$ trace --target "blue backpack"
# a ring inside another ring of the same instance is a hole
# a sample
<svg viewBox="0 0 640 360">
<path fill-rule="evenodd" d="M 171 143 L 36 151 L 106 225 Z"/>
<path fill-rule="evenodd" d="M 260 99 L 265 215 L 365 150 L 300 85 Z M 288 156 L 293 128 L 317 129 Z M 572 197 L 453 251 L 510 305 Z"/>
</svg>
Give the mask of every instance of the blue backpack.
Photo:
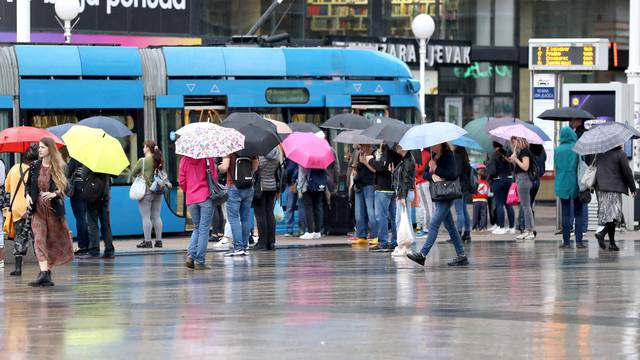
<svg viewBox="0 0 640 360">
<path fill-rule="evenodd" d="M 327 186 L 327 176 L 325 170 L 315 169 L 311 169 L 310 171 L 308 185 L 308 190 L 313 192 L 320 191 L 324 191 Z"/>
</svg>

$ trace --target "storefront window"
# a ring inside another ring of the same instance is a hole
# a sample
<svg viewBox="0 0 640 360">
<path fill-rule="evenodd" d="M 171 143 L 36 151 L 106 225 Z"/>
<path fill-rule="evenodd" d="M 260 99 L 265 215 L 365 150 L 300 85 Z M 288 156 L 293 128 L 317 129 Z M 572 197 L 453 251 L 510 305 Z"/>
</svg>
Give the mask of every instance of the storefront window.
<svg viewBox="0 0 640 360">
<path fill-rule="evenodd" d="M 475 62 L 468 66 L 457 67 L 445 66 L 440 67 L 439 72 L 439 78 L 438 83 L 439 85 L 438 94 L 472 94 L 489 95 L 491 91 L 491 83 L 493 72 L 493 65 L 489 63 L 479 63 Z"/>
<path fill-rule="evenodd" d="M 308 26 L 310 37 L 318 37 L 319 34 L 334 35 L 356 35 L 365 36 L 369 34 L 370 27 L 369 0 L 353 0 L 348 2 L 341 0 L 307 0 L 307 10 Z"/>
<path fill-rule="evenodd" d="M 495 0 L 494 35 L 494 46 L 514 46 L 515 28 L 515 0 Z"/>
<path fill-rule="evenodd" d="M 494 65 L 493 70 L 495 81 L 495 93 L 512 93 L 513 87 L 513 67 L 509 65 Z"/>
<path fill-rule="evenodd" d="M 494 103 L 493 116 L 498 117 L 514 117 L 514 97 L 494 97 Z"/>
</svg>

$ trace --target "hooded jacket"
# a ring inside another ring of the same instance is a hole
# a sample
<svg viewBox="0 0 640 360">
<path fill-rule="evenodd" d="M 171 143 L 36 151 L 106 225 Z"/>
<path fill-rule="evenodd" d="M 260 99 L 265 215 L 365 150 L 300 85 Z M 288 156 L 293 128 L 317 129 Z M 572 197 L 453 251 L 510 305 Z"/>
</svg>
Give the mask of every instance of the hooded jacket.
<svg viewBox="0 0 640 360">
<path fill-rule="evenodd" d="M 579 192 L 578 181 L 578 155 L 572 150 L 578 139 L 577 134 L 569 127 L 563 127 L 560 132 L 560 145 L 555 149 L 554 154 L 555 167 L 556 171 L 554 186 L 556 195 L 562 199 L 573 199 L 577 197 Z"/>
</svg>

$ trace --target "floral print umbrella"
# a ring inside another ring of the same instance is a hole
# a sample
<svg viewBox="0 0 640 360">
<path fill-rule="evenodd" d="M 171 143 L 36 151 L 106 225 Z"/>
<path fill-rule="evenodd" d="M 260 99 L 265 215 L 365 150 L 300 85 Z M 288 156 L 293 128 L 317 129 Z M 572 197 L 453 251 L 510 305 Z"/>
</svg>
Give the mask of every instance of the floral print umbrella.
<svg viewBox="0 0 640 360">
<path fill-rule="evenodd" d="M 185 156 L 196 159 L 219 157 L 225 157 L 244 148 L 245 136 L 235 129 L 227 128 L 212 124 L 212 126 L 194 128 L 183 131 L 176 143 L 176 154 Z"/>
</svg>

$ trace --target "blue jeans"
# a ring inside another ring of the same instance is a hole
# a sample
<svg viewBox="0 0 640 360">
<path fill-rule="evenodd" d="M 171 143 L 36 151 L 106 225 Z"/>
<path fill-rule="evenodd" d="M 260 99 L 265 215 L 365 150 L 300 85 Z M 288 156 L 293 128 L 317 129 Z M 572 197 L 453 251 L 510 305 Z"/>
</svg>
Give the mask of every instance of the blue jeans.
<svg viewBox="0 0 640 360">
<path fill-rule="evenodd" d="M 356 228 L 356 236 L 360 238 L 367 238 L 368 229 L 370 227 L 373 237 L 377 237 L 377 224 L 375 212 L 375 188 L 371 184 L 355 191 L 355 206 Z"/>
<path fill-rule="evenodd" d="M 199 264 L 204 264 L 209 236 L 209 228 L 211 224 L 214 208 L 213 202 L 209 199 L 199 203 L 188 205 L 188 209 L 192 219 L 193 225 L 193 230 L 187 252 L 187 255 Z"/>
<path fill-rule="evenodd" d="M 298 202 L 298 197 L 297 193 L 291 192 L 288 186 L 285 192 L 286 200 L 285 220 L 286 228 L 286 232 L 290 234 L 294 234 L 295 210 L 296 206 Z M 304 214 L 304 206 L 298 206 L 298 219 L 303 220 L 305 215 Z"/>
<path fill-rule="evenodd" d="M 451 208 L 453 205 L 455 200 L 451 200 L 447 201 L 434 201 L 435 209 L 430 225 L 427 239 L 420 252 L 426 257 L 436 240 L 440 226 L 443 223 L 451 238 L 458 256 L 464 256 L 464 249 L 460 234 L 458 232 L 454 223 L 452 214 L 451 213 Z"/>
<path fill-rule="evenodd" d="M 239 189 L 234 186 L 228 188 L 227 213 L 228 220 L 232 230 L 233 238 L 234 250 L 244 250 L 248 245 L 248 239 L 252 228 L 251 219 L 251 206 L 253 198 L 254 189 L 251 187 L 243 189 Z"/>
<path fill-rule="evenodd" d="M 583 228 L 583 203 L 577 198 L 575 199 L 560 199 L 562 211 L 562 224 L 563 242 L 566 246 L 570 244 L 570 232 L 575 221 L 575 229 L 577 230 Z M 575 231 L 576 244 L 582 244 L 583 234 L 581 231 Z M 573 211 L 571 210 L 573 205 Z"/>
<path fill-rule="evenodd" d="M 377 226 L 378 230 L 376 232 L 380 246 L 383 247 L 388 246 L 388 228 L 390 215 L 395 217 L 396 209 L 395 192 L 385 192 L 375 191 L 375 210 Z M 392 234 L 391 245 L 393 247 L 397 246 L 397 235 L 395 221 L 391 221 L 391 228 Z"/>
<path fill-rule="evenodd" d="M 488 202 L 484 201 L 477 201 L 473 203 L 473 228 L 477 230 L 483 230 L 487 228 L 487 214 Z"/>
<path fill-rule="evenodd" d="M 407 210 L 407 214 L 409 218 L 409 222 L 411 225 L 413 221 L 413 217 L 412 215 L 413 209 L 411 205 L 415 197 L 414 193 L 413 191 L 409 191 L 406 200 Z M 403 209 L 398 199 L 396 201 L 396 208 L 395 217 L 396 229 L 398 229 L 399 228 L 400 220 Z"/>
<path fill-rule="evenodd" d="M 82 190 L 82 183 L 78 182 L 74 184 L 74 195 L 70 198 L 70 202 L 73 214 L 76 220 L 76 231 L 78 247 L 80 249 L 89 249 L 89 239 L 87 219 L 87 204 L 85 200 L 81 198 L 80 194 Z"/>
<path fill-rule="evenodd" d="M 463 193 L 463 196 L 459 199 L 454 200 L 454 205 L 456 213 L 456 227 L 458 232 L 462 232 L 464 231 L 469 232 L 471 228 L 471 221 L 469 213 L 467 207 L 467 203 L 469 199 L 470 195 L 467 193 Z"/>
<path fill-rule="evenodd" d="M 506 204 L 507 195 L 513 179 L 506 178 L 502 178 L 494 181 L 492 186 L 494 194 L 494 199 L 496 203 L 496 223 L 500 228 L 504 228 L 505 226 L 504 212 L 506 207 L 507 216 L 509 221 L 509 227 L 512 228 L 514 227 L 514 211 L 512 206 Z"/>
</svg>

